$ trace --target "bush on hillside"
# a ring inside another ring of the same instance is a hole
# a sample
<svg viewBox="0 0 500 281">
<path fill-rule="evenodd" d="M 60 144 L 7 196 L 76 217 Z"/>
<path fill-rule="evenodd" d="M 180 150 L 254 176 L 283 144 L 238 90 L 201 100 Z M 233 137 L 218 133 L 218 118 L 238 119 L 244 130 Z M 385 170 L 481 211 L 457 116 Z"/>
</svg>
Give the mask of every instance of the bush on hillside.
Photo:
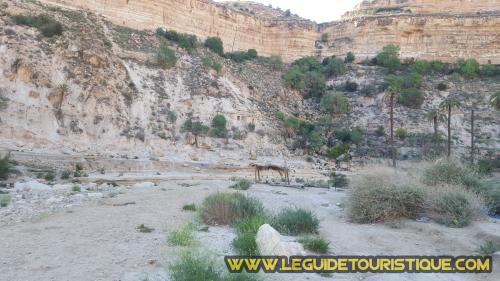
<svg viewBox="0 0 500 281">
<path fill-rule="evenodd" d="M 238 190 L 248 190 L 252 185 L 252 183 L 248 180 L 244 179 L 240 179 L 234 184 L 229 187 L 230 188 Z"/>
<path fill-rule="evenodd" d="M 174 67 L 176 65 L 177 59 L 175 52 L 168 47 L 166 46 L 161 46 L 157 52 L 157 64 L 162 68 L 166 69 Z"/>
<path fill-rule="evenodd" d="M 52 37 L 56 35 L 61 35 L 63 31 L 63 26 L 57 21 L 48 15 L 28 16 L 20 15 L 12 16 L 13 22 L 19 25 L 24 25 L 37 28 L 45 37 Z"/>
<path fill-rule="evenodd" d="M 377 65 L 382 66 L 388 68 L 390 72 L 394 72 L 401 64 L 401 62 L 399 56 L 400 48 L 399 46 L 390 44 L 383 47 L 382 52 L 381 52 L 375 57 L 374 61 Z"/>
<path fill-rule="evenodd" d="M 213 52 L 221 56 L 225 55 L 224 54 L 223 42 L 222 41 L 219 37 L 209 37 L 205 40 L 204 45 L 206 47 Z"/>
<path fill-rule="evenodd" d="M 3 156 L 5 157 L 0 157 L 0 180 L 3 180 L 7 179 L 12 171 L 12 165 L 8 156 Z"/>
<path fill-rule="evenodd" d="M 266 224 L 268 219 L 264 215 L 255 216 L 244 218 L 238 221 L 234 226 L 237 237 L 233 240 L 232 245 L 235 250 L 241 255 L 259 255 L 259 252 L 256 241 L 256 236 L 259 229 L 263 224 Z"/>
</svg>

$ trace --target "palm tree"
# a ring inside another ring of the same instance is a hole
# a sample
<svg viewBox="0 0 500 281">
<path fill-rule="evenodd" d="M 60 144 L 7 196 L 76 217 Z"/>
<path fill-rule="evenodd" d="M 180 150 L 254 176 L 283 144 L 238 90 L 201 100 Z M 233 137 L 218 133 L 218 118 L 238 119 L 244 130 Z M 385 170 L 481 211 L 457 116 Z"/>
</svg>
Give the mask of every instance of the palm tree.
<svg viewBox="0 0 500 281">
<path fill-rule="evenodd" d="M 446 117 L 445 115 L 441 113 L 438 109 L 431 109 L 426 115 L 426 117 L 428 121 L 433 123 L 434 131 L 434 138 L 437 139 L 438 133 L 438 123 L 441 122 L 445 121 Z"/>
<path fill-rule="evenodd" d="M 491 96 L 490 101 L 492 107 L 496 110 L 500 111 L 500 91 L 497 92 Z"/>
<path fill-rule="evenodd" d="M 384 98 L 389 101 L 390 119 L 390 139 L 391 153 L 392 163 L 393 167 L 396 167 L 396 153 L 394 145 L 394 111 L 395 101 L 402 89 L 405 80 L 395 75 L 391 74 L 385 77 L 385 79 L 389 85 L 386 91 Z"/>
<path fill-rule="evenodd" d="M 452 109 L 457 109 L 461 107 L 461 104 L 459 100 L 453 97 L 449 97 L 443 101 L 440 105 L 440 108 L 447 111 L 447 118 L 448 140 L 448 144 L 447 157 L 449 158 L 451 155 L 451 117 Z"/>
</svg>

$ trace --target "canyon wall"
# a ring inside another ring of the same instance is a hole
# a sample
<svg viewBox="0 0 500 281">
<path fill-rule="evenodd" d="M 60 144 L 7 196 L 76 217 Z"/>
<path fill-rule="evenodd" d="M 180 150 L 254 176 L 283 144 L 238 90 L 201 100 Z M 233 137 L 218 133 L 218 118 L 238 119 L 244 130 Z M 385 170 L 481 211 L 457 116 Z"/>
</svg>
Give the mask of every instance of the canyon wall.
<svg viewBox="0 0 500 281">
<path fill-rule="evenodd" d="M 500 64 L 500 0 L 446 0 L 442 1 L 426 0 L 380 0 L 364 1 L 339 21 L 321 24 L 295 18 L 265 18 L 229 8 L 225 5 L 206 0 L 57 0 L 42 0 L 42 2 L 76 8 L 82 8 L 99 13 L 115 23 L 139 29 L 151 29 L 162 27 L 196 35 L 202 39 L 208 36 L 218 36 L 223 40 L 226 51 L 246 50 L 254 47 L 262 55 L 280 54 L 285 61 L 311 55 L 325 56 L 336 55 L 342 56 L 351 51 L 356 55 L 358 60 L 374 57 L 386 44 L 397 44 L 401 46 L 401 56 L 432 60 L 455 61 L 459 58 L 475 58 L 481 63 L 490 63 Z M 323 33 L 329 34 L 327 42 L 321 42 L 319 39 Z"/>
<path fill-rule="evenodd" d="M 315 23 L 305 20 L 293 21 L 266 19 L 259 18 L 249 14 L 233 10 L 208 0 L 74 0 L 43 0 L 42 2 L 77 8 L 83 8 L 101 14 L 114 23 L 138 29 L 154 29 L 158 27 L 162 27 L 185 33 L 193 34 L 203 39 L 209 36 L 218 36 L 223 40 L 226 51 L 246 50 L 252 48 L 256 48 L 261 55 L 280 55 L 286 60 L 291 60 L 306 55 L 313 54 L 315 41 L 318 37 Z"/>
</svg>

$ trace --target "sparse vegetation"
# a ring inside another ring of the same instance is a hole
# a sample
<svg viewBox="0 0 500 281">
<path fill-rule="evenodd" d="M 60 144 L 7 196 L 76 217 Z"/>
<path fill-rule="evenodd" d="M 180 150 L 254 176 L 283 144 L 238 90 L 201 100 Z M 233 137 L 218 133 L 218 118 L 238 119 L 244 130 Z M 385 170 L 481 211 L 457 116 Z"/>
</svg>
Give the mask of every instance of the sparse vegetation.
<svg viewBox="0 0 500 281">
<path fill-rule="evenodd" d="M 453 193 L 443 192 L 438 196 L 434 198 L 433 205 L 434 217 L 436 221 L 450 227 L 463 227 L 469 225 L 474 215 L 474 211 L 471 202 L 467 195 L 463 192 L 454 191 Z"/>
<path fill-rule="evenodd" d="M 12 16 L 12 20 L 19 25 L 24 25 L 37 28 L 45 37 L 52 37 L 57 35 L 61 35 L 63 31 L 63 25 L 48 15 L 28 16 L 20 15 L 16 15 Z"/>
<path fill-rule="evenodd" d="M 230 188 L 238 190 L 247 190 L 251 187 L 252 183 L 248 180 L 244 179 L 240 179 L 234 184 L 229 187 Z"/>
<path fill-rule="evenodd" d="M 193 226 L 191 225 L 186 225 L 180 229 L 172 231 L 169 233 L 167 239 L 170 245 L 175 246 L 185 247 L 193 245 L 195 241 L 195 237 L 193 235 Z"/>
<path fill-rule="evenodd" d="M 403 105 L 412 108 L 420 108 L 424 101 L 424 96 L 421 91 L 415 88 L 408 88 L 410 89 L 406 89 L 402 90 L 400 96 L 399 94 L 398 102 Z"/>
<path fill-rule="evenodd" d="M 152 228 L 148 227 L 143 224 L 142 224 L 137 227 L 137 228 L 139 232 L 144 233 L 150 233 L 154 231 L 154 228 Z"/>
<path fill-rule="evenodd" d="M 173 30 L 164 30 L 160 28 L 158 28 L 156 32 L 157 35 L 165 38 L 168 40 L 175 42 L 182 48 L 188 51 L 189 52 L 197 48 L 197 37 L 194 35 L 183 33 L 179 33 Z"/>
<path fill-rule="evenodd" d="M 189 251 L 181 254 L 178 260 L 169 267 L 170 271 L 170 276 L 172 281 L 198 281 L 202 280 L 213 281 L 258 281 L 259 279 L 253 275 L 241 273 L 236 274 L 232 273 L 223 274 L 222 271 L 217 268 L 214 259 L 206 254 L 196 251 Z"/>
<path fill-rule="evenodd" d="M 213 59 L 214 58 L 208 57 L 206 57 L 202 59 L 202 62 L 204 66 L 214 69 L 219 74 L 222 69 L 222 65 L 218 62 Z"/>
<path fill-rule="evenodd" d="M 355 61 L 355 55 L 351 52 L 349 51 L 346 55 L 344 62 L 347 63 L 351 63 Z"/>
<path fill-rule="evenodd" d="M 199 121 L 194 121 L 191 119 L 187 119 L 181 128 L 181 132 L 189 132 L 193 134 L 196 147 L 198 144 L 198 137 L 201 136 L 206 135 L 210 130 L 210 128 Z"/>
<path fill-rule="evenodd" d="M 8 156 L 0 157 L 0 180 L 4 180 L 8 178 L 12 171 L 12 164 L 11 164 L 9 156 L 7 155 Z"/>
<path fill-rule="evenodd" d="M 75 193 L 81 192 L 81 188 L 80 185 L 76 184 L 73 184 L 71 188 L 72 192 Z"/>
<path fill-rule="evenodd" d="M 225 53 L 224 56 L 225 57 L 231 60 L 239 63 L 243 62 L 247 60 L 252 60 L 257 58 L 258 56 L 258 54 L 256 50 L 254 49 L 250 49 L 246 51 L 248 52 L 239 51 L 230 53 Z"/>
<path fill-rule="evenodd" d="M 159 48 L 156 55 L 157 55 L 157 62 L 160 67 L 166 69 L 171 68 L 175 66 L 177 62 L 177 58 L 175 52 L 167 46 L 165 45 Z"/>
<path fill-rule="evenodd" d="M 401 141 L 402 140 L 406 139 L 407 135 L 408 135 L 406 129 L 402 128 L 397 128 L 395 132 L 397 139 L 398 137 Z"/>
<path fill-rule="evenodd" d="M 201 217 L 204 223 L 211 225 L 226 225 L 231 224 L 242 218 L 249 217 L 262 214 L 264 209 L 261 202 L 254 198 L 245 196 L 245 195 L 238 193 L 216 193 L 207 197 L 203 202 L 201 208 Z"/>
<path fill-rule="evenodd" d="M 308 210 L 303 209 L 299 208 L 288 208 L 283 210 L 276 215 L 271 219 L 271 225 L 282 234 L 290 235 L 309 234 L 314 234 L 318 233 L 319 221 L 315 214 Z"/>
<path fill-rule="evenodd" d="M 187 204 L 182 207 L 182 210 L 186 211 L 190 211 L 195 212 L 197 209 L 196 205 L 194 203 L 192 204 Z"/>
<path fill-rule="evenodd" d="M 9 194 L 0 194 L 0 207 L 6 207 L 10 204 L 11 200 L 11 195 Z"/>
<path fill-rule="evenodd" d="M 500 251 L 500 243 L 493 241 L 489 240 L 479 247 L 478 252 L 480 254 L 484 256 L 490 256 L 499 251 Z"/>
<path fill-rule="evenodd" d="M 297 241 L 302 244 L 306 250 L 308 250 L 316 253 L 325 254 L 328 252 L 330 242 L 329 242 L 322 238 L 314 237 L 305 237 L 307 238 L 302 238 Z"/>
<path fill-rule="evenodd" d="M 244 218 L 237 222 L 234 226 L 237 236 L 232 243 L 233 248 L 241 255 L 252 255 L 256 256 L 260 254 L 256 243 L 256 235 L 259 229 L 263 224 L 267 223 L 267 218 L 262 215 L 255 216 Z"/>
</svg>

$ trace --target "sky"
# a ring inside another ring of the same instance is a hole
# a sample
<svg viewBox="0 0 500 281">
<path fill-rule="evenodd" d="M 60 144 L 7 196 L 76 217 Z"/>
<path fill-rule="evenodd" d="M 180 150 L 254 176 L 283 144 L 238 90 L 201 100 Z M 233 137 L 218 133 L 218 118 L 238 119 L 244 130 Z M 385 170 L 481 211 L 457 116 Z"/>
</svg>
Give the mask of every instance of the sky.
<svg viewBox="0 0 500 281">
<path fill-rule="evenodd" d="M 290 9 L 293 14 L 297 14 L 304 18 L 310 19 L 319 23 L 326 22 L 339 19 L 341 15 L 350 10 L 358 3 L 362 0 L 251 0 L 254 2 L 258 2 L 266 5 L 270 4 L 274 7 L 279 7 L 284 10 Z M 224 2 L 224 0 L 215 0 L 218 2 Z"/>
</svg>

